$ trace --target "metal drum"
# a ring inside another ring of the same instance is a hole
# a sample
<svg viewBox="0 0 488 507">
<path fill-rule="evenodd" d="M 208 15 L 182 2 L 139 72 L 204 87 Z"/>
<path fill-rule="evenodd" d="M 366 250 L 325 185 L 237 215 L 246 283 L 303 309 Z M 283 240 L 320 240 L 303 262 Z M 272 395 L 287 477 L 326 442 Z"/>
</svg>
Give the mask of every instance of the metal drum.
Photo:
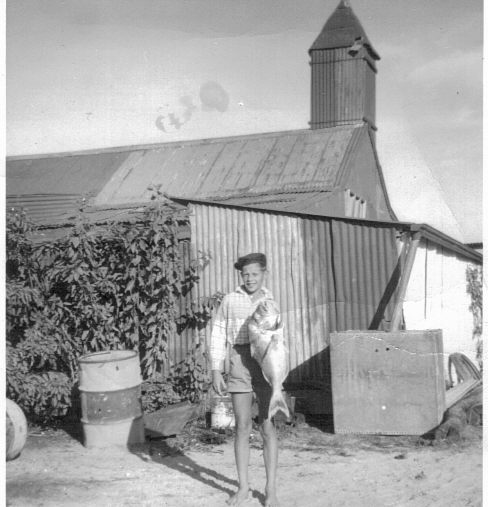
<svg viewBox="0 0 488 507">
<path fill-rule="evenodd" d="M 21 408 L 16 403 L 9 399 L 6 399 L 6 457 L 7 461 L 17 458 L 20 454 L 25 445 L 27 437 L 27 431 L 28 427 L 26 418 Z"/>
<path fill-rule="evenodd" d="M 141 379 L 139 359 L 138 354 L 134 351 L 122 350 L 95 353 L 82 356 L 79 360 L 80 369 L 79 388 L 80 392 L 84 443 L 85 447 L 101 447 L 134 444 L 144 442 L 144 428 L 141 395 Z"/>
</svg>

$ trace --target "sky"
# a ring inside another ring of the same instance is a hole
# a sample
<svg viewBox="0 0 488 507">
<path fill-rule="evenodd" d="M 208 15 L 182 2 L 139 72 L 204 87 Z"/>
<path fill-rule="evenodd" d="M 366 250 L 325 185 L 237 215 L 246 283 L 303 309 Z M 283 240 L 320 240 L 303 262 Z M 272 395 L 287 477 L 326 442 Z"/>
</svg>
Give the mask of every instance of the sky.
<svg viewBox="0 0 488 507">
<path fill-rule="evenodd" d="M 308 50 L 339 0 L 137 0 L 8 0 L 6 4 L 6 155 L 19 155 L 60 152 L 307 128 L 310 115 L 310 72 Z M 401 157 L 404 171 L 408 171 L 410 161 L 433 178 L 462 228 L 465 241 L 481 241 L 482 165 L 482 72 L 483 0 L 351 0 L 351 5 L 379 56 L 377 82 L 377 141 L 380 160 L 388 185 L 399 190 L 402 183 L 394 169 Z"/>
</svg>

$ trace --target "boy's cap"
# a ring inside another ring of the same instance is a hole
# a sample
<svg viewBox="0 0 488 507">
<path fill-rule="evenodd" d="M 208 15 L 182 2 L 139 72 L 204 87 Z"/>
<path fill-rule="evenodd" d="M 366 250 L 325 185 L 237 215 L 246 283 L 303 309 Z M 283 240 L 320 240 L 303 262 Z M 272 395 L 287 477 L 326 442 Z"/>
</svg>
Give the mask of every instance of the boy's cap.
<svg viewBox="0 0 488 507">
<path fill-rule="evenodd" d="M 249 264 L 256 263 L 261 264 L 263 268 L 266 268 L 267 263 L 266 256 L 261 253 L 252 253 L 238 258 L 237 262 L 234 265 L 235 269 L 241 271 L 244 266 Z"/>
</svg>

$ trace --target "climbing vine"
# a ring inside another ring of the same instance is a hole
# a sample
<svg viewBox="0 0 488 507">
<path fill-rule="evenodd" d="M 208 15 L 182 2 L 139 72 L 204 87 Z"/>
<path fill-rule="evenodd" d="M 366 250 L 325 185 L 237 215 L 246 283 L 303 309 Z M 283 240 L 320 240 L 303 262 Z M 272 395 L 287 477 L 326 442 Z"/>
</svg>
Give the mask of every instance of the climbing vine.
<svg viewBox="0 0 488 507">
<path fill-rule="evenodd" d="M 184 259 L 178 233 L 189 222 L 186 215 L 158 203 L 136 222 L 112 223 L 101 226 L 92 226 L 82 211 L 77 222 L 66 236 L 48 243 L 37 244 L 32 240 L 35 229 L 24 212 L 14 209 L 7 212 L 7 396 L 15 401 L 32 417 L 43 420 L 65 415 L 71 403 L 71 393 L 77 379 L 79 357 L 86 353 L 110 349 L 133 349 L 139 352 L 143 379 L 148 382 L 164 379 L 173 372 L 168 355 L 168 340 L 185 329 L 205 327 L 211 315 L 211 304 L 192 300 L 192 289 L 199 279 L 199 273 L 210 260 L 203 254 L 188 263 Z M 176 388 L 181 399 L 195 399 L 202 379 L 197 378 L 186 389 Z M 192 372 L 196 371 L 193 363 L 188 366 Z"/>
<path fill-rule="evenodd" d="M 482 370 L 483 360 L 482 322 L 483 300 L 483 275 L 481 266 L 468 266 L 466 271 L 467 287 L 467 291 L 471 298 L 470 310 L 473 315 L 473 338 L 476 342 L 477 348 L 477 360 Z"/>
</svg>

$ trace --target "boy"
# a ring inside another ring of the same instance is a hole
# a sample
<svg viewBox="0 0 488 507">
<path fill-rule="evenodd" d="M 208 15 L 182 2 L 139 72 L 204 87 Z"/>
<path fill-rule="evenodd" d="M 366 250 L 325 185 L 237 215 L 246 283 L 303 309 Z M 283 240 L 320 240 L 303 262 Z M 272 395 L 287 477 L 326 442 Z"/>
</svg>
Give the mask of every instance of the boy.
<svg viewBox="0 0 488 507">
<path fill-rule="evenodd" d="M 265 299 L 272 299 L 272 294 L 263 285 L 266 269 L 266 256 L 261 253 L 251 253 L 238 259 L 234 266 L 240 273 L 243 284 L 234 291 L 224 297 L 215 317 L 210 344 L 213 389 L 221 396 L 226 389 L 222 374 L 228 343 L 231 347 L 230 358 L 230 369 L 227 390 L 231 394 L 236 424 L 236 433 L 234 446 L 239 485 L 238 491 L 227 501 L 230 506 L 239 506 L 247 499 L 249 491 L 248 475 L 249 453 L 249 438 L 252 427 L 251 410 L 254 390 L 258 402 L 260 431 L 263 438 L 263 450 L 266 473 L 265 507 L 279 507 L 276 495 L 276 478 L 278 449 L 276 432 L 272 420 L 267 418 L 268 408 L 271 395 L 271 388 L 264 378 L 260 367 L 256 361 L 251 357 L 247 326 L 250 318 L 259 303 Z"/>
</svg>

